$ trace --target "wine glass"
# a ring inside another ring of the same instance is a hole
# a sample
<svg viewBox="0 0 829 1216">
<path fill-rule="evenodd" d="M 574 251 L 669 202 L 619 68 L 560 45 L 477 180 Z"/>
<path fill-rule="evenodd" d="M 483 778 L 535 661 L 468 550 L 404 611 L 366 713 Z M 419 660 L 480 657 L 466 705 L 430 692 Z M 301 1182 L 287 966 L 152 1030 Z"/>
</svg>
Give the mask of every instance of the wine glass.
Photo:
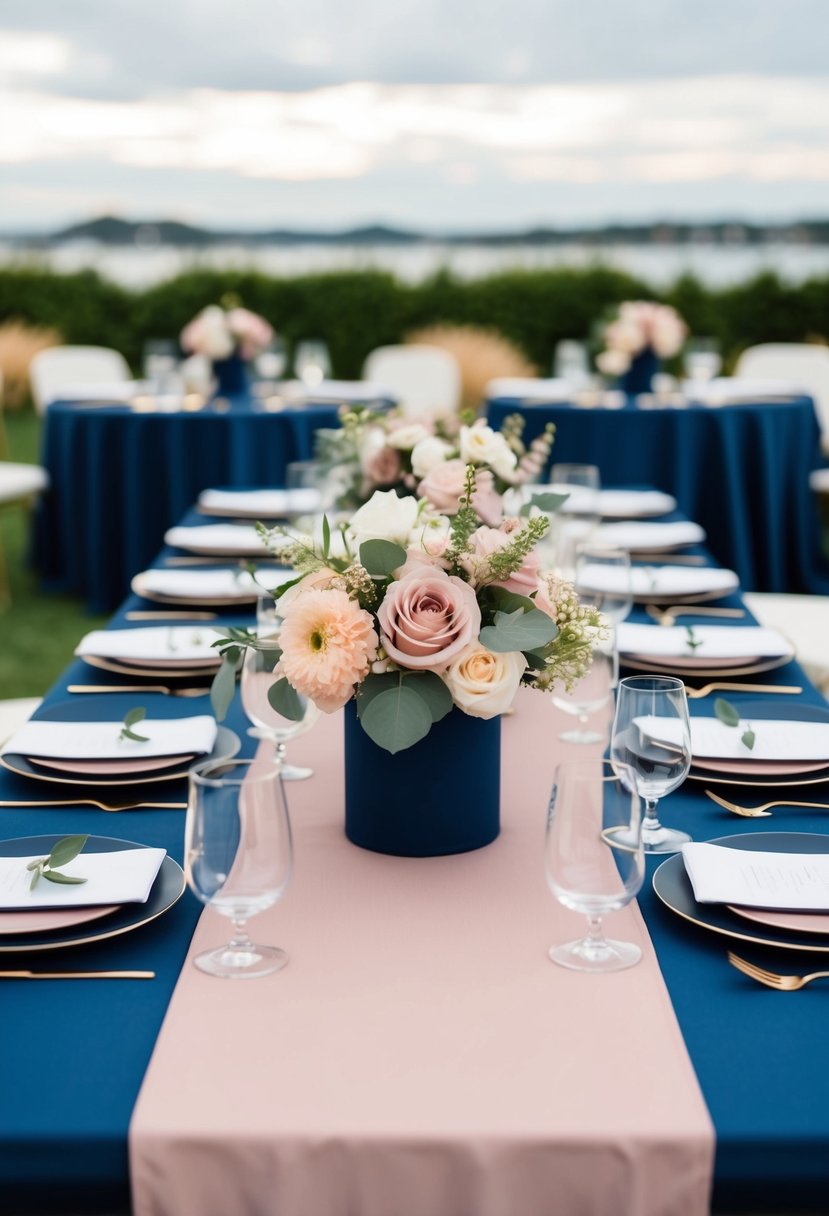
<svg viewBox="0 0 829 1216">
<path fill-rule="evenodd" d="M 619 685 L 616 710 L 611 737 L 611 759 L 627 766 L 635 775 L 636 789 L 645 802 L 642 830 L 643 847 L 646 853 L 674 853 L 692 839 L 688 833 L 662 826 L 655 811 L 658 801 L 679 786 L 688 774 L 691 761 L 690 725 L 684 684 L 677 678 L 658 676 L 635 676 L 622 679 Z"/>
<path fill-rule="evenodd" d="M 556 344 L 553 361 L 553 375 L 558 378 L 566 380 L 575 391 L 584 387 L 589 379 L 589 360 L 586 342 L 570 339 L 563 339 Z"/>
<path fill-rule="evenodd" d="M 578 718 L 578 726 L 560 733 L 559 737 L 562 741 L 579 744 L 590 744 L 606 741 L 607 732 L 588 729 L 589 716 L 609 703 L 615 683 L 615 668 L 613 651 L 597 645 L 593 649 L 590 667 L 583 677 L 577 681 L 569 691 L 562 687 L 556 688 L 552 695 L 552 703 L 559 709 Z"/>
<path fill-rule="evenodd" d="M 287 365 L 287 350 L 283 339 L 278 336 L 274 336 L 266 347 L 254 356 L 254 367 L 258 377 L 271 386 L 281 379 Z"/>
<path fill-rule="evenodd" d="M 600 611 L 611 628 L 608 640 L 610 644 L 614 667 L 613 688 L 618 684 L 618 655 L 616 625 L 625 620 L 633 606 L 633 596 L 630 553 L 625 549 L 586 542 L 577 547 L 575 566 L 575 586 L 581 602 Z"/>
<path fill-rule="evenodd" d="M 722 360 L 715 341 L 710 338 L 696 338 L 689 341 L 686 345 L 684 355 L 686 374 L 691 381 L 697 383 L 706 383 L 718 375 L 722 365 Z"/>
<path fill-rule="evenodd" d="M 641 949 L 634 944 L 604 938 L 602 917 L 629 904 L 641 887 L 644 875 L 640 805 L 633 774 L 622 765 L 597 758 L 563 763 L 556 768 L 548 813 L 545 849 L 545 869 L 548 885 L 558 901 L 569 909 L 583 913 L 589 921 L 585 938 L 549 948 L 549 957 L 559 965 L 580 971 L 609 972 L 629 967 L 640 961 Z"/>
<path fill-rule="evenodd" d="M 244 657 L 240 682 L 242 706 L 253 727 L 249 733 L 256 737 L 270 739 L 275 747 L 277 761 L 283 780 L 292 781 L 303 780 L 313 776 L 313 769 L 285 764 L 286 743 L 307 732 L 318 720 L 320 711 L 310 699 L 297 694 L 299 718 L 291 718 L 280 712 L 269 700 L 269 691 L 276 682 L 274 671 L 280 655 L 278 630 L 265 636 L 260 635 L 256 647 L 248 646 Z"/>
<path fill-rule="evenodd" d="M 292 873 L 292 841 L 287 806 L 278 768 L 271 755 L 250 760 L 212 760 L 191 769 L 185 831 L 185 871 L 188 884 L 199 900 L 233 921 L 234 931 L 229 944 L 198 954 L 193 961 L 200 970 L 224 978 L 254 978 L 275 972 L 286 964 L 289 958 L 282 948 L 252 943 L 245 922 L 277 902 L 287 889 Z"/>
<path fill-rule="evenodd" d="M 307 390 L 311 390 L 319 386 L 324 380 L 330 376 L 331 367 L 328 349 L 324 341 L 315 339 L 302 341 L 297 345 L 294 361 L 294 368 L 297 376 Z"/>
<path fill-rule="evenodd" d="M 555 565 L 564 577 L 572 579 L 575 573 L 576 550 L 579 544 L 586 542 L 599 523 L 601 518 L 599 501 L 600 475 L 598 467 L 594 465 L 570 463 L 557 463 L 552 466 L 549 489 L 556 493 L 567 493 L 568 497 L 555 517 L 557 553 Z"/>
</svg>

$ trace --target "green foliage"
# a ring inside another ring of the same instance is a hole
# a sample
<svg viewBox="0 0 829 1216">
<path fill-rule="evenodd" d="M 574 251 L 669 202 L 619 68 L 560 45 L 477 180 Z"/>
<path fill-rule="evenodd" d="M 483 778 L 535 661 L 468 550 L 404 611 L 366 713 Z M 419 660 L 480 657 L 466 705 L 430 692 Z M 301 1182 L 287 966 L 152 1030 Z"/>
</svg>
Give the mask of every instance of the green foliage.
<svg viewBox="0 0 829 1216">
<path fill-rule="evenodd" d="M 41 877 L 58 884 L 70 885 L 83 884 L 88 880 L 82 877 L 71 877 L 58 872 L 58 868 L 64 866 L 78 856 L 88 840 L 87 834 L 64 837 L 55 843 L 48 857 L 37 858 L 27 864 L 26 868 L 32 875 L 29 889 L 33 890 Z"/>
<path fill-rule="evenodd" d="M 373 576 L 384 578 L 389 576 L 397 569 L 405 563 L 407 555 L 406 550 L 399 545 L 384 539 L 376 539 L 362 542 L 359 551 L 360 564 Z"/>
<path fill-rule="evenodd" d="M 268 688 L 268 700 L 273 709 L 283 717 L 290 721 L 302 721 L 305 715 L 306 708 L 299 695 L 286 678 L 282 677 Z"/>
<path fill-rule="evenodd" d="M 499 611 L 495 613 L 494 623 L 482 629 L 479 636 L 481 643 L 494 653 L 503 653 L 525 651 L 535 651 L 552 641 L 558 636 L 558 628 L 548 615 L 533 606 L 528 612 L 520 608 L 510 613 Z"/>
<path fill-rule="evenodd" d="M 409 682 L 401 679 L 396 686 L 380 692 L 364 707 L 360 716 L 361 726 L 376 745 L 393 754 L 410 747 L 428 734 L 433 721 L 432 713 L 428 702 L 416 692 Z"/>
<path fill-rule="evenodd" d="M 542 370 L 548 368 L 553 348 L 563 337 L 594 341 L 597 323 L 625 298 L 658 298 L 676 306 L 688 323 L 691 333 L 713 337 L 722 349 L 728 371 L 743 348 L 765 341 L 801 341 L 828 336 L 829 277 L 792 285 L 767 272 L 736 286 L 712 288 L 685 274 L 667 290 L 659 292 L 629 274 L 600 265 L 583 269 L 511 270 L 476 280 L 459 280 L 444 270 L 417 284 L 404 283 L 382 271 L 350 271 L 277 279 L 249 270 L 196 269 L 137 293 L 110 283 L 91 270 L 65 275 L 32 266 L 0 269 L 0 322 L 13 318 L 58 329 L 66 342 L 102 344 L 120 350 L 137 371 L 146 340 L 175 337 L 199 309 L 231 292 L 270 321 L 293 349 L 301 339 L 314 335 L 328 342 L 336 377 L 358 378 L 368 353 L 379 345 L 399 342 L 414 329 L 438 322 L 479 325 L 504 333 Z"/>
<path fill-rule="evenodd" d="M 142 707 L 135 707 L 128 711 L 125 716 L 118 740 L 126 739 L 138 742 L 144 742 L 149 741 L 148 737 L 135 732 L 132 728 L 146 717 L 146 708 Z"/>
<path fill-rule="evenodd" d="M 716 717 L 728 727 L 740 727 L 740 714 L 733 704 L 723 698 L 715 698 L 714 709 Z M 749 725 L 741 736 L 741 741 L 749 750 L 753 749 L 756 739 L 756 735 Z"/>
</svg>

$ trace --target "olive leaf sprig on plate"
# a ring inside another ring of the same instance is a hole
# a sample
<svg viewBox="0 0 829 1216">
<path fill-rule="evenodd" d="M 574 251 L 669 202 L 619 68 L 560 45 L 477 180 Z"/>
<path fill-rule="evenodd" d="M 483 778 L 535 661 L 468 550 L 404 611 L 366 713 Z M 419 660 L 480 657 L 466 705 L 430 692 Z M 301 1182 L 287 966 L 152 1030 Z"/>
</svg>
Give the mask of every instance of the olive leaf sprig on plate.
<svg viewBox="0 0 829 1216">
<path fill-rule="evenodd" d="M 146 708 L 142 707 L 135 707 L 129 710 L 125 716 L 121 730 L 118 736 L 118 742 L 125 740 L 130 740 L 140 742 L 144 742 L 149 741 L 149 737 L 145 736 L 133 731 L 132 727 L 143 720 L 146 716 Z"/>
<path fill-rule="evenodd" d="M 88 834 L 65 837 L 57 841 L 48 856 L 35 859 L 28 863 L 26 869 L 33 872 L 29 890 L 33 890 L 41 877 L 53 883 L 71 885 L 87 883 L 87 878 L 69 876 L 59 872 L 59 868 L 71 861 L 81 852 L 88 839 Z"/>
<path fill-rule="evenodd" d="M 728 727 L 739 727 L 741 719 L 737 708 L 724 698 L 715 698 L 714 709 L 716 717 Z M 756 737 L 749 723 L 746 728 L 741 736 L 741 741 L 749 750 L 753 749 Z"/>
<path fill-rule="evenodd" d="M 701 640 L 697 638 L 694 632 L 694 627 L 689 625 L 685 627 L 686 629 L 686 646 L 695 654 L 697 649 L 703 644 Z"/>
</svg>

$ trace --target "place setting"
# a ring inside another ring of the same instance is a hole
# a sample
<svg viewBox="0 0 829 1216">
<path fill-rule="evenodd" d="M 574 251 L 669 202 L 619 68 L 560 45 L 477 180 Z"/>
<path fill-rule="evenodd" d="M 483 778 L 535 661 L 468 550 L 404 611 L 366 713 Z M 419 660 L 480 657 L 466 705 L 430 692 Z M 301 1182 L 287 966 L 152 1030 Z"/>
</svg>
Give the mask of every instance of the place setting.
<svg viewBox="0 0 829 1216">
<path fill-rule="evenodd" d="M 617 627 L 617 642 L 621 664 L 627 668 L 695 679 L 752 675 L 782 667 L 795 658 L 795 646 L 777 630 L 759 626 L 738 626 L 697 624 L 665 626 L 624 621 Z"/>
<path fill-rule="evenodd" d="M 817 786 L 829 782 L 829 707 L 801 703 L 783 698 L 773 700 L 740 700 L 737 704 L 714 702 L 714 715 L 693 715 L 691 719 L 691 764 L 687 779 L 699 783 L 785 791 L 794 787 Z"/>
<path fill-rule="evenodd" d="M 268 549 L 254 525 L 238 523 L 217 523 L 192 526 L 176 526 L 167 530 L 164 537 L 164 544 L 197 556 L 212 557 L 243 557 L 260 558 L 268 556 Z"/>
<path fill-rule="evenodd" d="M 75 655 L 92 667 L 141 681 L 157 679 L 205 681 L 204 692 L 221 664 L 221 657 L 214 644 L 223 635 L 208 626 L 194 623 L 190 625 L 149 626 L 126 629 L 96 630 L 84 636 L 75 649 Z"/>
<path fill-rule="evenodd" d="M 319 492 L 312 487 L 296 488 L 238 489 L 206 489 L 199 494 L 195 509 L 202 514 L 237 519 L 272 521 L 286 520 L 296 514 L 312 513 L 318 509 L 320 498 Z"/>
<path fill-rule="evenodd" d="M 0 842 L 0 954 L 31 953 L 81 947 L 138 929 L 165 914 L 181 897 L 185 888 L 184 871 L 165 849 L 93 834 L 69 836 L 52 834 L 8 839 Z M 60 973 L 0 971 L 0 978 L 106 978 L 153 979 L 154 972 L 97 970 Z"/>
<path fill-rule="evenodd" d="M 154 567 L 136 574 L 131 581 L 132 590 L 138 596 L 157 603 L 183 607 L 232 608 L 254 604 L 264 588 L 272 591 L 291 576 L 288 568 L 270 566 L 258 569 L 255 579 L 250 571 L 237 567 L 197 569 L 175 569 Z"/>
<path fill-rule="evenodd" d="M 594 543 L 623 548 L 636 554 L 665 553 L 688 546 L 703 544 L 706 538 L 705 529 L 692 521 L 681 520 L 661 522 L 632 520 L 622 520 L 602 523 L 591 538 Z"/>
<path fill-rule="evenodd" d="M 713 566 L 696 568 L 667 564 L 632 564 L 630 571 L 614 570 L 599 563 L 583 565 L 579 575 L 579 588 L 587 592 L 604 593 L 630 589 L 634 602 L 660 605 L 687 604 L 724 598 L 739 590 L 739 578 L 734 571 Z"/>
<path fill-rule="evenodd" d="M 659 865 L 652 878 L 653 890 L 666 908 L 685 920 L 705 930 L 733 940 L 776 949 L 829 953 L 829 849 L 825 834 L 796 832 L 751 832 L 683 845 L 682 851 Z"/>
<path fill-rule="evenodd" d="M 69 787 L 82 787 L 100 799 L 109 788 L 140 786 L 184 779 L 193 763 L 234 755 L 241 745 L 237 736 L 225 726 L 218 726 L 213 716 L 205 714 L 155 718 L 136 702 L 136 695 L 123 693 L 119 696 L 107 696 L 100 705 L 97 698 L 83 698 L 77 702 L 60 702 L 40 710 L 37 717 L 22 725 L 5 744 L 0 755 L 0 764 L 6 770 L 28 780 Z M 72 802 L 79 800 L 73 792 Z"/>
</svg>

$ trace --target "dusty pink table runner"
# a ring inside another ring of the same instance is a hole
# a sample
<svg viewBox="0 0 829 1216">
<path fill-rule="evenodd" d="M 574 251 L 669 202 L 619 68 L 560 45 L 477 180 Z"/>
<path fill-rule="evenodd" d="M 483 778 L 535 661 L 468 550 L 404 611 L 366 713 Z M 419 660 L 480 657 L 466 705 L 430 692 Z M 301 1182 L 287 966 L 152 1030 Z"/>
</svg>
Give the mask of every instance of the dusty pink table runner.
<svg viewBox="0 0 829 1216">
<path fill-rule="evenodd" d="M 474 853 L 435 859 L 404 859 L 377 855 L 351 846 L 343 835 L 342 722 L 328 717 L 290 749 L 293 760 L 315 766 L 316 778 L 288 786 L 296 849 L 295 883 L 282 903 L 250 922 L 254 939 L 284 946 L 292 957 L 287 969 L 263 980 L 232 982 L 204 976 L 187 961 L 171 1002 L 133 1117 L 129 1143 L 135 1216 L 623 1216 L 701 1216 L 708 1211 L 714 1144 L 713 1131 L 643 922 L 635 905 L 609 918 L 610 932 L 641 944 L 644 960 L 632 970 L 600 977 L 556 968 L 546 956 L 548 945 L 580 934 L 584 921 L 556 904 L 544 880 L 542 848 L 547 800 L 555 759 L 585 751 L 556 741 L 563 719 L 537 694 L 528 693 L 503 726 L 502 834 L 495 843 Z M 207 910 L 197 928 L 191 953 L 227 940 L 228 921 Z"/>
</svg>

